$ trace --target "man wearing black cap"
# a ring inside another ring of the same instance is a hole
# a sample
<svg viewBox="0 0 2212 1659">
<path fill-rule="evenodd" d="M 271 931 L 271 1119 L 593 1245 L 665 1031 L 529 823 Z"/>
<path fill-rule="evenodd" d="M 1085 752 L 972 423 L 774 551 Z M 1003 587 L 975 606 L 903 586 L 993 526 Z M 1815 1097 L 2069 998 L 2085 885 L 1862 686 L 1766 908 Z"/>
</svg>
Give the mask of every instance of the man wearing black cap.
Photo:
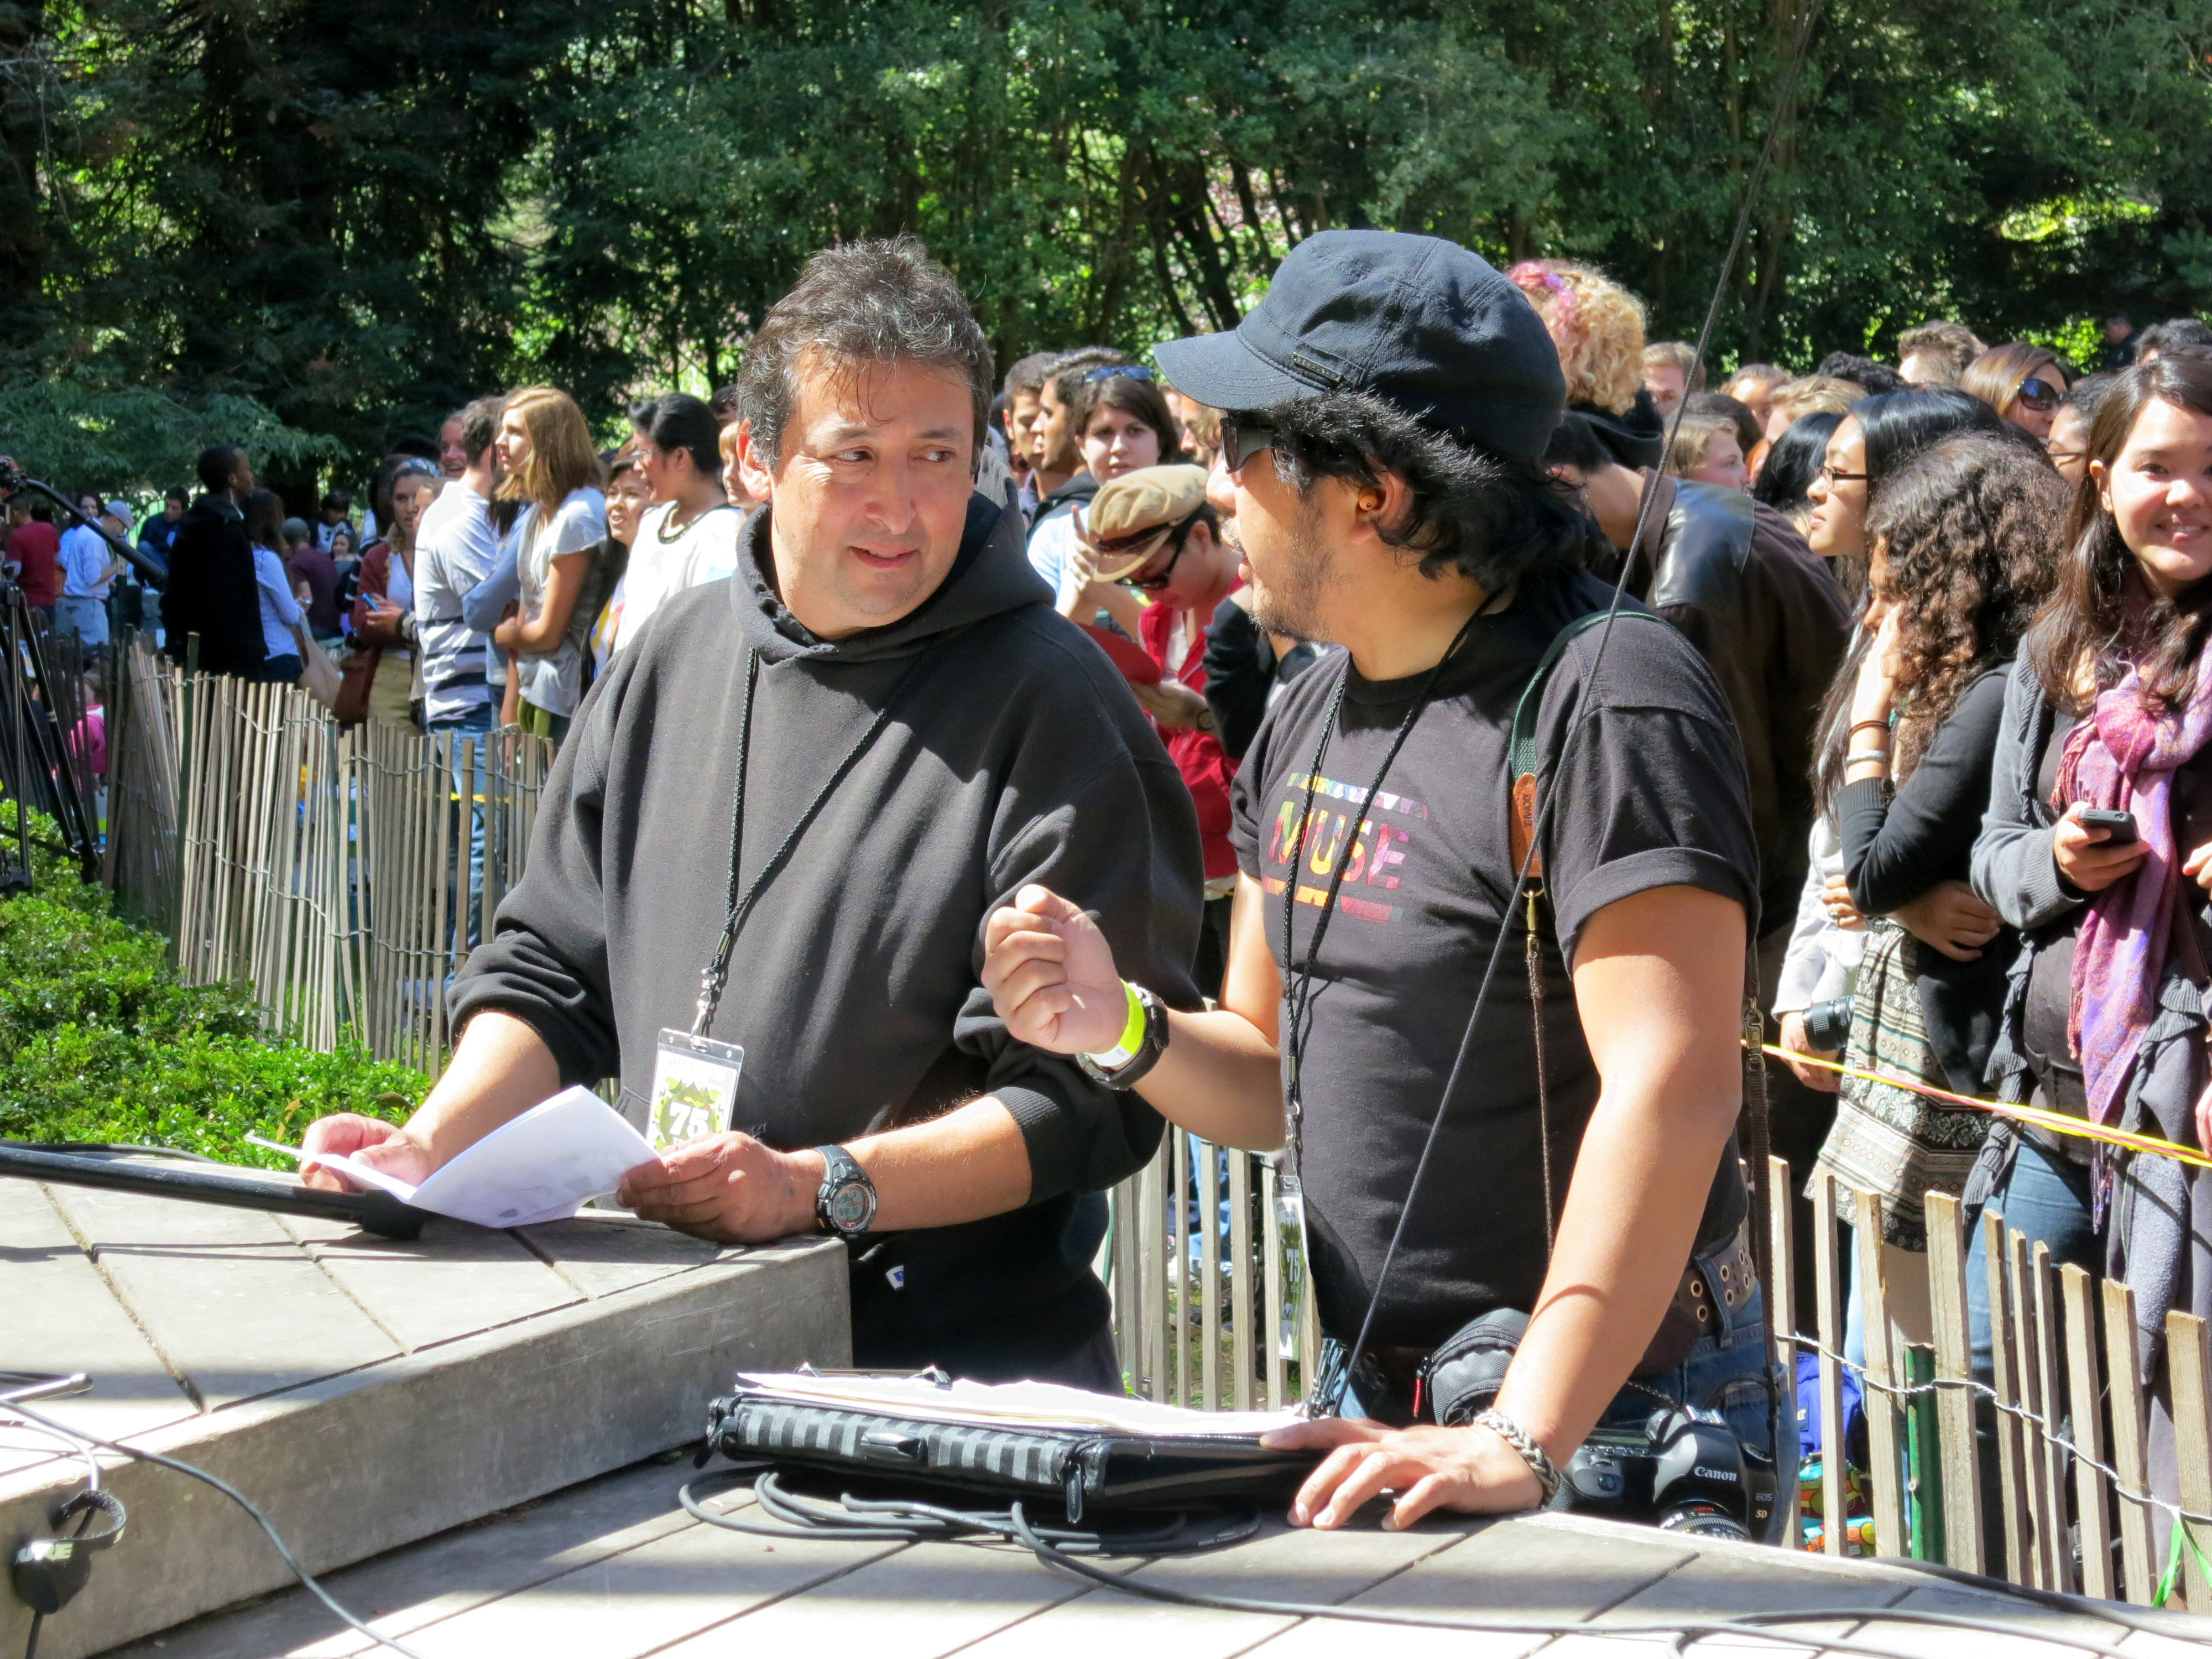
<svg viewBox="0 0 2212 1659">
<path fill-rule="evenodd" d="M 1674 630 L 1639 614 L 1572 633 L 1610 597 L 1581 567 L 1594 527 L 1540 460 L 1565 398 L 1556 353 L 1524 298 L 1481 259 L 1443 240 L 1379 232 L 1329 232 L 1299 245 L 1236 333 L 1164 343 L 1158 362 L 1178 390 L 1224 411 L 1211 495 L 1243 551 L 1262 627 L 1346 650 L 1291 685 L 1269 713 L 1235 781 L 1233 836 L 1241 861 L 1228 974 L 1218 1009 L 1187 1015 L 1122 982 L 1097 921 L 1040 885 L 990 919 L 984 981 L 1015 1036 L 1085 1062 L 1198 1134 L 1252 1148 L 1290 1140 L 1323 1334 L 1363 1356 L 1352 1372 L 1346 1416 L 1288 1431 L 1298 1443 L 1335 1448 L 1297 1498 L 1293 1520 L 1332 1528 L 1387 1488 L 1401 1525 L 1433 1507 L 1506 1510 L 1539 1503 L 1593 1426 L 1640 1424 L 1662 1399 L 1716 1412 L 1761 1454 L 1792 1429 L 1771 1412 L 1736 1145 L 1745 945 L 1756 915 L 1759 862 L 1729 706 L 1696 652 Z M 1502 1388 L 1449 1401 L 1443 1427 L 1422 1363 L 1473 1321 L 1508 1334 L 1528 1316 Z M 1539 899 L 1515 902 L 1516 878 L 1533 841 Z M 1470 1031 L 1480 984 L 1497 945 L 1504 957 Z M 1516 708 L 1529 692 L 1526 746 L 1510 759 Z"/>
</svg>

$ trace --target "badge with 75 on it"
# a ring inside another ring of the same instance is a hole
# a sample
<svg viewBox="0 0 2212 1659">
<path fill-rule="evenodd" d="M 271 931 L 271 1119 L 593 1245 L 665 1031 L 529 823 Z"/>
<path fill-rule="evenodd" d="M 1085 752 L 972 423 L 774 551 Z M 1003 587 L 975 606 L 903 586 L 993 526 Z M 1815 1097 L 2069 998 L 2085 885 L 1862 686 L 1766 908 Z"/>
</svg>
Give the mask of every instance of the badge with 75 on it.
<svg viewBox="0 0 2212 1659">
<path fill-rule="evenodd" d="M 656 1152 L 664 1152 L 698 1137 L 720 1132 L 729 1126 L 744 1056 L 744 1048 L 668 1027 L 659 1033 L 649 1102 L 647 1137 Z"/>
</svg>

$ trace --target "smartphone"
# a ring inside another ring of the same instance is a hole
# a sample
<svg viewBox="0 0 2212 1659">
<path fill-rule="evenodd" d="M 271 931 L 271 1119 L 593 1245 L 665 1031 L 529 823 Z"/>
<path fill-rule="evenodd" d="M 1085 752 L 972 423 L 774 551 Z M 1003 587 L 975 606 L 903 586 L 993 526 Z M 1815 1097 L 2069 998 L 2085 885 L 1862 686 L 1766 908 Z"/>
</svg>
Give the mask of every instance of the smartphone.
<svg viewBox="0 0 2212 1659">
<path fill-rule="evenodd" d="M 2084 809 L 2077 816 L 2077 820 L 2084 828 L 2106 830 L 2111 832 L 2103 845 L 2118 846 L 2133 843 L 2137 838 L 2137 826 L 2132 813 L 2125 811 L 2107 809 Z"/>
</svg>

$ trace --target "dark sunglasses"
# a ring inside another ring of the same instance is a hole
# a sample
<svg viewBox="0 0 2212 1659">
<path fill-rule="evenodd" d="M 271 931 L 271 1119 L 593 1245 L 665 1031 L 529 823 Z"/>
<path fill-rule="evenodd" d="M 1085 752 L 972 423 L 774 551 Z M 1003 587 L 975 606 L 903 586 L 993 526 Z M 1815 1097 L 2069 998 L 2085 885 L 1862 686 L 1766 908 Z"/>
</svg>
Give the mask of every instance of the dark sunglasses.
<svg viewBox="0 0 2212 1659">
<path fill-rule="evenodd" d="M 1224 420 L 1219 429 L 1221 453 L 1225 470 L 1232 473 L 1239 470 L 1254 453 L 1273 448 L 1279 440 L 1278 434 L 1273 428 L 1259 422 Z"/>
<path fill-rule="evenodd" d="M 1188 532 L 1200 515 L 1194 512 L 1168 528 L 1168 534 L 1173 541 L 1173 549 L 1164 565 L 1154 573 L 1132 575 L 1123 579 L 1126 585 L 1149 591 L 1154 591 L 1165 587 L 1171 580 L 1172 573 L 1188 544 Z"/>
<path fill-rule="evenodd" d="M 1108 365 L 1091 369 L 1083 375 L 1085 383 L 1095 383 L 1115 378 L 1125 378 L 1143 381 L 1150 381 L 1155 379 L 1154 370 L 1141 365 Z"/>
<path fill-rule="evenodd" d="M 2065 396 L 2065 387 L 2033 376 L 2022 380 L 2016 389 L 2016 401 L 2040 413 L 2056 408 Z"/>
</svg>

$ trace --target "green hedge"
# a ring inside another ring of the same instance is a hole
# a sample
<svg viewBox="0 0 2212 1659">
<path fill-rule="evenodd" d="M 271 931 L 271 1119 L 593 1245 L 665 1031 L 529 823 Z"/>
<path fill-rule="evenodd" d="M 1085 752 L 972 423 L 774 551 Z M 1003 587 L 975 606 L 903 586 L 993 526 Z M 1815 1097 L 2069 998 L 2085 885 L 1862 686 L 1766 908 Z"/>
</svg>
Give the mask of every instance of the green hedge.
<svg viewBox="0 0 2212 1659">
<path fill-rule="evenodd" d="M 246 985 L 185 987 L 167 964 L 163 939 L 116 918 L 105 890 L 78 881 L 71 870 L 41 868 L 37 891 L 0 902 L 0 1138 L 26 1140 L 137 1142 L 195 1151 L 228 1163 L 289 1168 L 290 1161 L 244 1142 L 249 1130 L 295 1144 L 306 1123 L 327 1112 L 346 1109 L 402 1119 L 422 1097 L 428 1080 L 405 1066 L 376 1060 L 356 1043 L 326 1054 L 266 1035 Z"/>
</svg>

